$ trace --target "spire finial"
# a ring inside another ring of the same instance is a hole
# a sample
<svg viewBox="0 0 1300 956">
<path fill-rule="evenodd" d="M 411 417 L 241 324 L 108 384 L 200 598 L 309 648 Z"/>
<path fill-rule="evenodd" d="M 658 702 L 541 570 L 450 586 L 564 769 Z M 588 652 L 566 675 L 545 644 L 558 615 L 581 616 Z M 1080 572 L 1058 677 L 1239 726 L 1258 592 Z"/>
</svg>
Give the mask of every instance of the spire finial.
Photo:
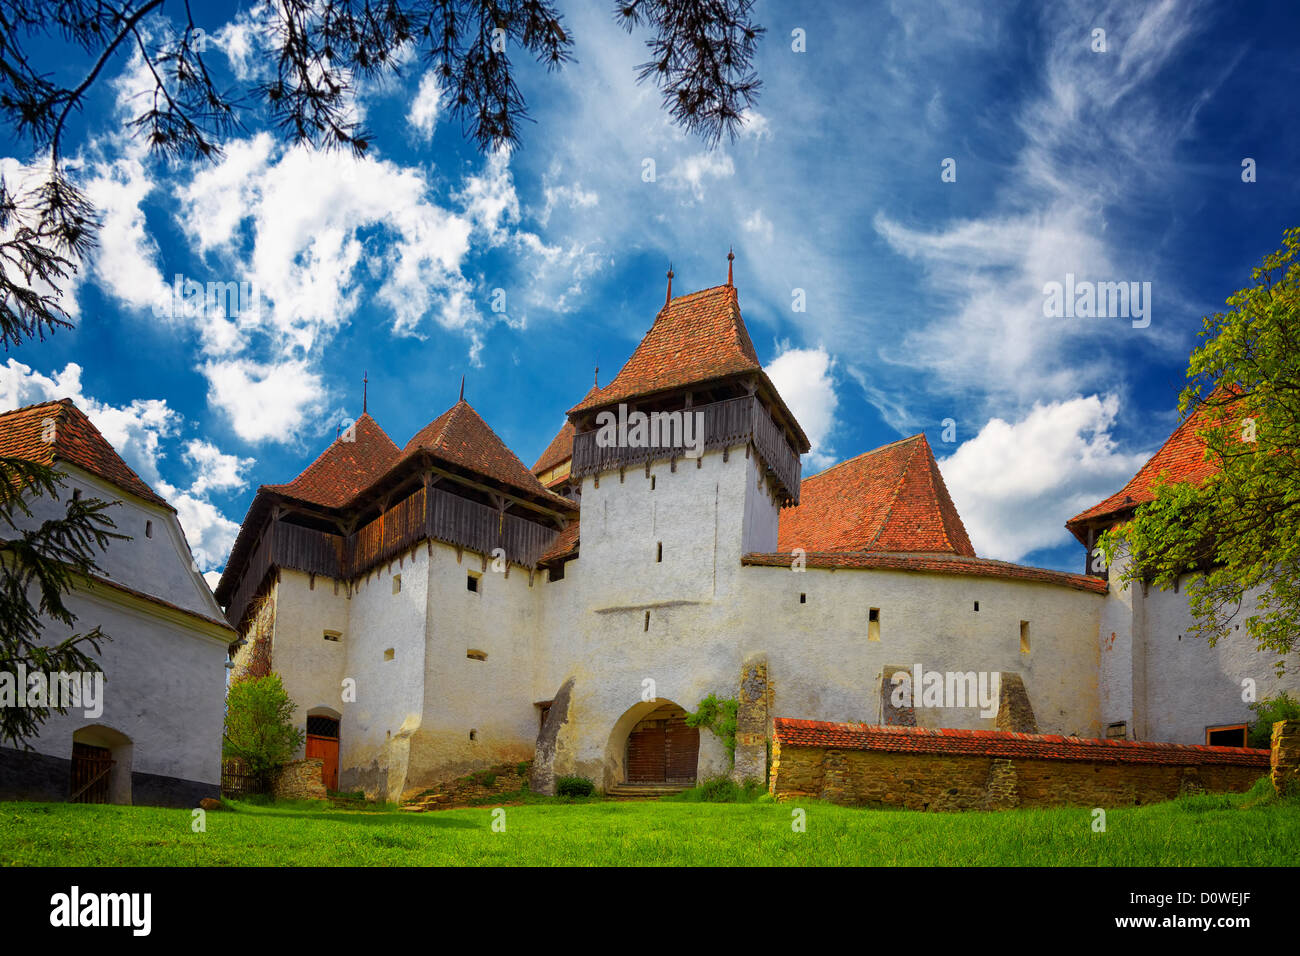
<svg viewBox="0 0 1300 956">
<path fill-rule="evenodd" d="M 363 415 L 367 413 L 368 393 L 368 371 L 363 371 Z"/>
<path fill-rule="evenodd" d="M 733 287 L 733 271 L 732 264 L 735 257 L 734 252 L 730 246 L 727 258 L 728 262 L 728 268 L 727 287 Z"/>
<path fill-rule="evenodd" d="M 672 279 L 675 276 L 670 262 L 667 274 L 668 283 L 667 284 L 667 290 L 665 302 L 665 306 L 667 306 L 671 300 Z"/>
<path fill-rule="evenodd" d="M 599 388 L 598 382 L 599 378 L 599 367 L 597 363 L 594 372 L 594 387 Z"/>
<path fill-rule="evenodd" d="M 463 373 L 460 388 L 459 401 L 464 401 L 464 392 L 465 376 Z"/>
</svg>

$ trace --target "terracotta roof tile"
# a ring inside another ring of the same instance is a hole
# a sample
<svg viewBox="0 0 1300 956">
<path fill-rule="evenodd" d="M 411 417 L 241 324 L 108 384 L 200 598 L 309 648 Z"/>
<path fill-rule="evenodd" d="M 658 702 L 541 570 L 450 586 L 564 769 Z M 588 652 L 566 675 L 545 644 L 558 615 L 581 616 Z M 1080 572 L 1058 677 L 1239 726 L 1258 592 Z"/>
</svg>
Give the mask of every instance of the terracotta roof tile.
<svg viewBox="0 0 1300 956">
<path fill-rule="evenodd" d="M 856 569 L 877 569 L 927 573 L 965 575 L 1037 582 L 1060 585 L 1105 595 L 1108 586 L 1105 580 L 1091 576 L 1020 565 L 989 559 L 954 554 L 934 553 L 872 552 L 809 552 L 804 555 L 805 567 L 812 568 Z M 788 552 L 773 553 L 749 553 L 742 556 L 742 563 L 747 565 L 791 568 L 794 556 Z"/>
<path fill-rule="evenodd" d="M 164 499 L 153 491 L 123 460 L 84 413 L 69 398 L 24 407 L 0 414 L 0 455 L 52 466 L 61 460 L 77 466 L 136 496 L 175 511 Z"/>
<path fill-rule="evenodd" d="M 569 413 L 740 373 L 761 372 L 762 368 L 739 311 L 735 286 L 719 286 L 674 298 L 660 310 L 651 328 L 613 381 L 596 396 L 589 395 Z"/>
<path fill-rule="evenodd" d="M 576 553 L 579 545 L 580 523 L 577 519 L 571 521 L 560 533 L 550 547 L 537 562 L 540 566 L 561 558 L 566 558 Z"/>
<path fill-rule="evenodd" d="M 1172 483 L 1187 482 L 1199 484 L 1216 471 L 1218 466 L 1205 459 L 1206 447 L 1198 433 L 1222 420 L 1229 413 L 1223 405 L 1206 403 L 1201 405 L 1180 424 L 1155 454 L 1121 490 L 1068 520 L 1066 526 L 1080 542 L 1086 544 L 1086 526 L 1093 521 L 1121 516 L 1154 499 L 1154 489 L 1159 478 Z M 1211 400 L 1223 395 L 1216 391 Z"/>
<path fill-rule="evenodd" d="M 899 753 L 962 755 L 986 757 L 1144 764 L 1187 765 L 1209 764 L 1268 767 L 1270 755 L 1267 750 L 1067 737 L 1058 735 L 1013 733 L 1009 732 L 847 724 L 776 717 L 774 732 L 782 747 L 814 747 Z"/>
<path fill-rule="evenodd" d="M 572 457 L 572 448 L 575 431 L 573 424 L 566 419 L 565 423 L 531 469 L 534 474 L 539 475 Z M 583 404 L 601 394 L 601 388 L 593 386 L 584 397 Z"/>
<path fill-rule="evenodd" d="M 780 512 L 778 549 L 789 552 L 796 548 L 820 552 L 855 551 L 945 552 L 972 557 L 976 556 L 924 434 L 904 439 L 856 457 L 803 480 L 798 505 Z"/>
<path fill-rule="evenodd" d="M 518 491 L 573 508 L 573 503 L 546 489 L 540 482 L 507 447 L 470 405 L 462 399 L 415 435 L 402 450 L 399 461 L 405 461 L 423 452 L 435 458 L 496 480 Z"/>
<path fill-rule="evenodd" d="M 400 450 L 370 415 L 363 413 L 348 432 L 335 439 L 318 458 L 288 484 L 263 486 L 266 490 L 305 502 L 335 509 L 343 508 L 362 491 L 389 470 L 398 460 Z"/>
</svg>

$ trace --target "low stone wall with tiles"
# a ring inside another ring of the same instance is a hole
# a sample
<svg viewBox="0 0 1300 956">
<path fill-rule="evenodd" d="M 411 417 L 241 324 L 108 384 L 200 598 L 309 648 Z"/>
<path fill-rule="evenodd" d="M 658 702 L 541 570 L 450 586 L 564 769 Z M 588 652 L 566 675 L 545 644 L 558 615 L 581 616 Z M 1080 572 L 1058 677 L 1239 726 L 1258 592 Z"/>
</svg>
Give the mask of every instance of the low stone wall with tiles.
<svg viewBox="0 0 1300 956">
<path fill-rule="evenodd" d="M 299 760 L 285 765 L 277 774 L 272 785 L 272 796 L 276 799 L 314 799 L 325 800 L 328 796 L 323 780 L 323 759 L 318 757 Z"/>
<path fill-rule="evenodd" d="M 1167 800 L 1188 792 L 1244 792 L 1270 770 L 1270 751 L 1241 748 L 1192 746 L 999 732 L 844 724 L 776 718 L 774 725 L 770 789 L 775 799 L 821 799 L 845 805 L 895 805 L 920 810 L 962 810 L 1071 805 L 1105 807 L 1142 805 Z"/>
</svg>

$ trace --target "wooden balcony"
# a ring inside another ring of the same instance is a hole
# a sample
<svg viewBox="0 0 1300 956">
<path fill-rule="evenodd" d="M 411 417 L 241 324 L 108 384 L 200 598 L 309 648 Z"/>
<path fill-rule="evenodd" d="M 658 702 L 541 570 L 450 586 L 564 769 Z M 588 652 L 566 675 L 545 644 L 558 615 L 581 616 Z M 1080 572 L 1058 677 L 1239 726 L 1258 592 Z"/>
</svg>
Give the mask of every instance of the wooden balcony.
<svg viewBox="0 0 1300 956">
<path fill-rule="evenodd" d="M 490 557 L 500 547 L 507 561 L 532 569 L 560 531 L 470 500 L 434 487 L 419 490 L 346 537 L 274 519 L 266 526 L 227 609 L 227 617 L 237 628 L 271 567 L 286 568 L 348 581 L 403 552 L 422 539 L 436 540 Z"/>
<path fill-rule="evenodd" d="M 683 409 L 683 413 L 704 413 L 704 445 L 705 450 L 751 443 L 757 451 L 764 465 L 780 484 L 791 504 L 798 504 L 801 475 L 801 460 L 757 397 L 743 397 Z M 683 447 L 664 444 L 640 447 L 602 446 L 597 441 L 598 429 L 575 434 L 572 462 L 572 476 L 579 477 L 643 464 L 649 461 L 685 457 Z M 664 440 L 667 436 L 660 434 L 658 438 Z"/>
</svg>

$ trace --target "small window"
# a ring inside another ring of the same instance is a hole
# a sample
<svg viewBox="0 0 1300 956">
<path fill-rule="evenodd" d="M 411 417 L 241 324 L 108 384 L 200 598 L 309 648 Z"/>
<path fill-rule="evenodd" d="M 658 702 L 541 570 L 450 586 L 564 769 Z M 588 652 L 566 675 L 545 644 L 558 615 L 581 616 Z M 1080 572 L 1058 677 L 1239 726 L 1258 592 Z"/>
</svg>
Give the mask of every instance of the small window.
<svg viewBox="0 0 1300 956">
<path fill-rule="evenodd" d="M 472 742 L 477 740 L 477 733 L 476 729 L 471 729 L 469 732 L 469 738 Z"/>
<path fill-rule="evenodd" d="M 657 545 L 657 554 L 656 559 L 657 563 L 661 563 L 663 556 L 663 546 L 661 541 Z"/>
<path fill-rule="evenodd" d="M 974 606 L 973 608 L 974 612 L 978 612 L 980 608 L 979 607 L 979 603 L 978 601 L 974 601 Z"/>
<path fill-rule="evenodd" d="M 1108 724 L 1106 730 L 1106 737 L 1109 739 L 1125 739 L 1127 735 L 1127 731 L 1126 722 L 1113 722 Z"/>
<path fill-rule="evenodd" d="M 1206 728 L 1206 744 L 1210 746 L 1247 747 L 1247 724 L 1237 724 Z"/>
<path fill-rule="evenodd" d="M 151 519 L 146 521 L 145 536 L 148 538 L 152 538 L 153 527 Z"/>
<path fill-rule="evenodd" d="M 564 579 L 565 573 L 565 563 L 553 565 L 548 569 L 548 582 L 556 582 Z"/>
<path fill-rule="evenodd" d="M 384 661 L 393 661 L 395 658 L 395 648 L 389 648 L 384 651 Z"/>
<path fill-rule="evenodd" d="M 806 604 L 807 600 L 806 593 L 800 592 L 799 603 L 801 604 Z"/>
<path fill-rule="evenodd" d="M 488 655 L 485 651 L 474 649 L 467 649 L 467 658 L 472 660 L 481 661 L 486 661 Z"/>
<path fill-rule="evenodd" d="M 650 611 L 647 610 L 644 615 L 644 622 L 643 631 L 648 632 L 650 620 Z"/>
<path fill-rule="evenodd" d="M 341 632 L 330 630 L 325 630 L 323 633 L 323 638 L 325 641 L 337 643 L 341 642 L 342 635 Z"/>
<path fill-rule="evenodd" d="M 479 576 L 472 573 L 467 575 L 467 588 L 468 592 L 479 593 Z"/>
<path fill-rule="evenodd" d="M 1028 621 L 1021 620 L 1020 623 L 1020 652 L 1027 655 L 1030 651 L 1030 625 Z"/>
<path fill-rule="evenodd" d="M 870 608 L 868 622 L 868 640 L 875 642 L 880 641 L 880 609 L 876 608 Z"/>
<path fill-rule="evenodd" d="M 656 486 L 656 476 L 651 475 L 650 480 L 651 481 L 650 488 L 651 491 L 654 491 Z"/>
<path fill-rule="evenodd" d="M 392 589 L 392 593 L 395 595 L 401 593 L 402 583 L 402 576 L 399 574 L 393 576 Z"/>
</svg>

